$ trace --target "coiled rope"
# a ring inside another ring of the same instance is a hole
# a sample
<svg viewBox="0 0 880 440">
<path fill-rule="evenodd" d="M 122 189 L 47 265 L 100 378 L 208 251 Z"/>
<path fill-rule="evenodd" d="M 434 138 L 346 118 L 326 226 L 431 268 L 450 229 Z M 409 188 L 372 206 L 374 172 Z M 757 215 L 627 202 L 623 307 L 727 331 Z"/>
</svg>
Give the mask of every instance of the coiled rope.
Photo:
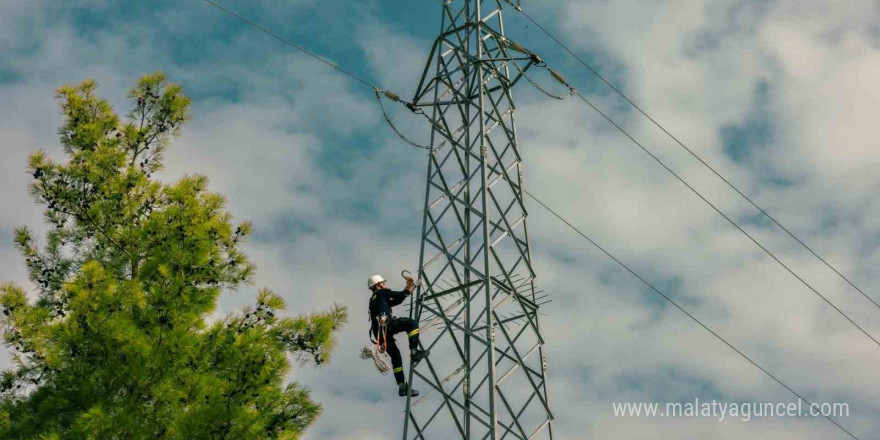
<svg viewBox="0 0 880 440">
<path fill-rule="evenodd" d="M 385 360 L 381 353 L 377 352 L 375 347 L 367 346 L 363 346 L 361 352 L 359 356 L 362 359 L 372 359 L 377 370 L 383 375 L 387 375 L 391 370 L 390 366 L 388 364 Z"/>
</svg>

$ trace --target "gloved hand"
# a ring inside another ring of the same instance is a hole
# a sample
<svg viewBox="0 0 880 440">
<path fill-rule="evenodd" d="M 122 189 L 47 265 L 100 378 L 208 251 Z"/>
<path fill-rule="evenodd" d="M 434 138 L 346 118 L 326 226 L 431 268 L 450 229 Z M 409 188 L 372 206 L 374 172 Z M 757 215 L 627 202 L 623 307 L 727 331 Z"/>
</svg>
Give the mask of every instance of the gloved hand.
<svg viewBox="0 0 880 440">
<path fill-rule="evenodd" d="M 412 293 L 414 290 L 418 285 L 415 281 L 413 277 L 406 275 L 410 272 L 406 271 L 402 271 L 401 275 L 405 278 L 406 282 L 406 290 Z"/>
</svg>

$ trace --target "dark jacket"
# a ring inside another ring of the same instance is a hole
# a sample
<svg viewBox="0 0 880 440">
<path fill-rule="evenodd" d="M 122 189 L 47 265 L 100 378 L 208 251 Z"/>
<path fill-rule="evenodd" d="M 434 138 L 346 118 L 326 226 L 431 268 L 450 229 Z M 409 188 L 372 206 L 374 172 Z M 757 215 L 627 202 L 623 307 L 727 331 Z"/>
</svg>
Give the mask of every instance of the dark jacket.
<svg viewBox="0 0 880 440">
<path fill-rule="evenodd" d="M 409 294 L 409 291 L 405 290 L 398 292 L 392 291 L 389 289 L 383 289 L 377 291 L 372 294 L 369 304 L 369 310 L 372 321 L 384 313 L 389 319 L 392 315 L 392 307 L 396 306 L 402 303 Z"/>
</svg>

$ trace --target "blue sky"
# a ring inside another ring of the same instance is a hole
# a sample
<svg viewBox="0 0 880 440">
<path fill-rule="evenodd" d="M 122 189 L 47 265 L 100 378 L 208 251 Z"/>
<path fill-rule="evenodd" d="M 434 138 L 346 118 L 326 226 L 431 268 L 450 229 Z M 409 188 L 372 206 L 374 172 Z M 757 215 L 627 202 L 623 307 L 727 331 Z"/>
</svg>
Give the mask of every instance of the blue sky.
<svg viewBox="0 0 880 440">
<path fill-rule="evenodd" d="M 399 420 L 402 407 L 389 378 L 379 376 L 355 354 L 364 342 L 365 278 L 373 273 L 395 274 L 416 264 L 425 166 L 424 154 L 400 142 L 387 127 L 368 89 L 202 2 L 28 1 L 0 0 L 0 140 L 4 180 L 0 201 L 9 208 L 0 215 L 0 278 L 28 286 L 22 261 L 10 246 L 12 228 L 23 224 L 40 229 L 40 210 L 26 196 L 25 156 L 38 148 L 59 159 L 62 153 L 55 134 L 60 119 L 53 98 L 54 88 L 93 77 L 120 113 L 126 111 L 124 93 L 141 73 L 164 70 L 193 97 L 193 120 L 169 151 L 162 180 L 195 173 L 208 175 L 213 189 L 226 195 L 235 218 L 253 220 L 257 230 L 247 249 L 259 268 L 255 287 L 223 295 L 223 311 L 251 302 L 256 288 L 268 285 L 287 298 L 293 312 L 306 312 L 338 302 L 351 307 L 352 319 L 330 366 L 297 370 L 293 378 L 310 385 L 326 411 L 306 439 L 393 438 L 399 436 Z M 880 297 L 880 205 L 876 199 L 880 161 L 874 129 L 880 67 L 879 10 L 873 1 L 593 1 L 561 0 L 548 5 L 523 0 L 524 7 L 686 143 L 874 297 Z M 516 93 L 527 187 L 752 357 L 812 400 L 850 402 L 852 414 L 840 422 L 862 439 L 878 439 L 880 385 L 875 376 L 880 350 L 582 103 L 549 100 L 523 83 Z M 615 419 L 610 402 L 715 399 L 730 401 L 789 401 L 791 396 L 672 307 L 666 305 L 538 207 L 532 205 L 529 225 L 540 284 L 555 300 L 544 309 L 551 396 L 558 438 L 846 438 L 825 420 L 799 420 Z M 412 93 L 439 23 L 440 6 L 432 0 L 382 1 L 225 0 L 223 4 L 402 96 Z M 592 100 L 733 218 L 743 219 L 747 229 L 870 332 L 880 336 L 880 312 L 779 231 L 755 216 L 755 211 L 516 13 L 506 15 L 508 35 L 540 54 Z M 426 139 L 425 122 L 393 107 L 395 123 L 416 140 Z M 553 88 L 552 78 L 538 76 L 539 82 Z"/>
</svg>

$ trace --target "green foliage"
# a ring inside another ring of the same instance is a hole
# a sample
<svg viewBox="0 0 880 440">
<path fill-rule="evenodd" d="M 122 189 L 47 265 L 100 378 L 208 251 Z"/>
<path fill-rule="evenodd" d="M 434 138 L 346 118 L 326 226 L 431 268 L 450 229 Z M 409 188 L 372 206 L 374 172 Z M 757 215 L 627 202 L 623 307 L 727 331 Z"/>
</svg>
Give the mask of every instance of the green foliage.
<svg viewBox="0 0 880 440">
<path fill-rule="evenodd" d="M 45 217 L 51 228 L 41 249 L 27 228 L 19 228 L 14 236 L 37 290 L 33 299 L 15 285 L 0 286 L 0 320 L 6 345 L 12 349 L 14 366 L 0 376 L 0 438 L 45 439 L 297 439 L 321 412 L 306 388 L 285 380 L 294 362 L 321 364 L 329 359 L 335 332 L 348 319 L 345 308 L 337 306 L 328 312 L 293 318 L 278 316 L 285 306 L 283 299 L 267 289 L 260 292 L 256 305 L 212 321 L 220 291 L 249 283 L 255 270 L 239 247 L 252 228 L 248 222 L 233 226 L 222 196 L 207 191 L 207 178 L 195 175 L 167 185 L 149 178 L 161 167 L 163 152 L 188 118 L 189 99 L 161 73 L 143 76 L 128 95 L 133 109 L 122 122 L 106 101 L 96 97 L 94 81 L 59 89 L 58 96 L 65 121 L 59 132 L 68 163 L 55 163 L 40 152 L 31 155 L 28 168 L 34 179 L 30 188 L 33 198 L 46 206 Z"/>
</svg>

